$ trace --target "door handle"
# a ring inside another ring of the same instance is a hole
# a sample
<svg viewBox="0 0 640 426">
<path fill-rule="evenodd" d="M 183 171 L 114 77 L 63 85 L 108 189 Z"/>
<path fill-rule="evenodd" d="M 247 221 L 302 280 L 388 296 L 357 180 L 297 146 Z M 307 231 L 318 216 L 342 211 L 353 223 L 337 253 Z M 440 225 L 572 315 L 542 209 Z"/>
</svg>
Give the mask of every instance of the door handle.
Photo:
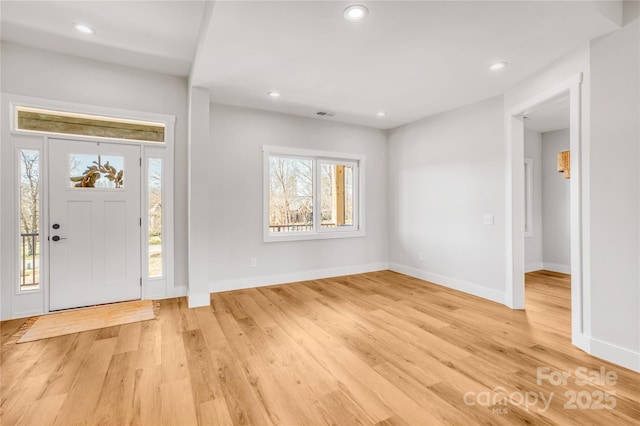
<svg viewBox="0 0 640 426">
<path fill-rule="evenodd" d="M 62 237 L 55 235 L 57 236 L 53 236 L 52 239 L 53 241 L 57 241 L 65 239 L 67 239 Z"/>
</svg>

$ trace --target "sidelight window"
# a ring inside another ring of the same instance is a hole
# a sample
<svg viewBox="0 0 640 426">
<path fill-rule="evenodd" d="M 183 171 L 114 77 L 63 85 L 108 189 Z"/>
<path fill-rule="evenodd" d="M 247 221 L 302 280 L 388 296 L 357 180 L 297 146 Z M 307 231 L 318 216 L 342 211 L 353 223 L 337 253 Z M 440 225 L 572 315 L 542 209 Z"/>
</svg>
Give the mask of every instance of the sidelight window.
<svg viewBox="0 0 640 426">
<path fill-rule="evenodd" d="M 151 278 L 163 277 L 163 220 L 162 213 L 163 191 L 163 160 L 160 158 L 148 158 L 148 173 L 147 180 L 148 184 L 147 193 L 148 223 L 148 276 Z"/>
<path fill-rule="evenodd" d="M 40 178 L 40 151 L 31 149 L 20 149 L 18 153 L 19 171 L 19 239 L 19 262 L 20 278 L 19 287 L 20 291 L 31 291 L 40 289 L 41 275 L 40 200 L 41 183 Z"/>
</svg>

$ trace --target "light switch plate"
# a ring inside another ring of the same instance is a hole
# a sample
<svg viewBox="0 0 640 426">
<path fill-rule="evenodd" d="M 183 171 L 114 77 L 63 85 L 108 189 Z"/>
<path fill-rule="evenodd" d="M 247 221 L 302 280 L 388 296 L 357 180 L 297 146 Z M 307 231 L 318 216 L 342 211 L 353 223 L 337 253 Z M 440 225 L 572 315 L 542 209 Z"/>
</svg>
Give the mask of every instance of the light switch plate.
<svg viewBox="0 0 640 426">
<path fill-rule="evenodd" d="M 484 217 L 483 223 L 486 225 L 493 225 L 494 223 L 494 216 L 490 214 L 485 214 Z"/>
</svg>

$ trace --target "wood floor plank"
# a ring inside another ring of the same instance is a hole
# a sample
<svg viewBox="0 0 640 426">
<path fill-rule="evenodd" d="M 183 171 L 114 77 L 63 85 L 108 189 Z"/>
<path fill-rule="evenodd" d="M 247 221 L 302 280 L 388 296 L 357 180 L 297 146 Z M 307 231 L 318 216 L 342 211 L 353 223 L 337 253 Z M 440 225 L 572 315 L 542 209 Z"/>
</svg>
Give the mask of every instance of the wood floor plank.
<svg viewBox="0 0 640 426">
<path fill-rule="evenodd" d="M 80 419 L 87 419 L 92 418 L 92 415 L 96 408 L 111 361 L 117 343 L 115 338 L 95 340 L 91 346 L 84 355 L 82 363 L 79 367 L 78 373 L 56 418 L 53 424 L 60 425 L 64 425 L 81 423 Z"/>
<path fill-rule="evenodd" d="M 2 368 L 0 378 L 1 391 L 0 394 L 0 407 L 3 407 L 8 397 L 12 395 L 15 388 L 21 385 L 20 379 L 29 376 L 38 363 L 42 363 L 44 359 L 40 356 L 45 350 L 48 342 L 40 341 L 29 345 L 20 345 L 16 344 L 2 347 L 2 365 L 11 365 L 13 368 Z"/>
<path fill-rule="evenodd" d="M 185 297 L 160 301 L 159 319 L 63 336 L 41 341 L 3 346 L 0 360 L 0 424 L 5 425 L 267 425 L 563 425 L 640 425 L 640 374 L 588 355 L 571 345 L 571 303 L 570 276 L 544 271 L 526 274 L 525 311 L 512 310 L 501 305 L 394 272 L 378 272 L 212 294 L 211 305 L 189 310 Z M 616 383 L 580 382 L 581 372 L 599 372 L 601 368 L 616 375 Z M 0 323 L 0 334 L 4 343 L 25 323 L 23 319 Z M 566 383 L 551 383 L 548 378 L 539 381 L 538 368 L 566 377 Z M 599 400 L 606 392 L 616 405 L 612 408 L 585 406 Z M 580 395 L 582 406 L 570 408 Z"/>
<path fill-rule="evenodd" d="M 469 420 L 452 405 L 441 399 L 437 395 L 431 391 L 429 387 L 441 382 L 441 380 L 424 382 L 420 381 L 394 365 L 390 363 L 385 363 L 374 367 L 376 371 L 404 392 L 424 409 L 428 410 L 431 415 L 436 418 L 438 424 L 463 424 Z M 394 421 L 400 420 L 396 415 Z"/>
<path fill-rule="evenodd" d="M 160 365 L 151 364 L 136 370 L 133 393 L 133 404 L 131 425 L 158 425 L 162 424 L 161 415 L 161 394 L 160 390 L 162 373 Z"/>
<path fill-rule="evenodd" d="M 90 416 L 99 424 L 107 425 L 131 423 L 133 416 L 134 400 L 133 396 L 136 376 L 135 359 L 134 355 L 130 352 L 118 353 L 114 351 L 96 405 L 95 409 Z M 116 341 L 116 348 L 119 346 Z"/>
<path fill-rule="evenodd" d="M 145 321 L 141 323 L 139 337 L 138 346 L 136 351 L 138 368 L 144 368 L 153 365 L 160 366 L 162 361 L 161 354 L 162 350 L 161 335 L 161 322 L 157 320 L 150 321 Z"/>
<path fill-rule="evenodd" d="M 203 404 L 212 401 L 216 398 L 215 391 L 216 386 L 215 381 L 216 377 L 209 351 L 208 351 L 204 337 L 199 329 L 188 330 L 183 333 L 183 340 L 185 345 L 187 362 L 189 369 L 190 384 L 191 384 L 194 402 L 197 408 L 196 412 L 199 424 L 203 423 L 202 413 L 199 407 Z"/>
<path fill-rule="evenodd" d="M 194 425 L 198 423 L 189 379 L 185 378 L 160 385 L 161 409 L 161 421 L 163 426 Z"/>
<path fill-rule="evenodd" d="M 217 372 L 217 378 L 220 384 L 229 413 L 234 424 L 239 425 L 273 425 L 265 406 L 262 402 L 260 396 L 256 394 L 251 383 L 245 374 L 236 357 L 232 355 L 231 349 L 217 350 L 212 358 L 214 370 Z"/>
<path fill-rule="evenodd" d="M 319 400 L 325 411 L 331 419 L 331 423 L 338 425 L 367 425 L 376 423 L 373 419 L 350 398 L 343 392 L 343 391 L 338 390 L 322 395 Z"/>
<path fill-rule="evenodd" d="M 88 332 L 64 337 L 72 339 L 72 342 L 56 367 L 49 377 L 45 388 L 42 395 L 43 398 L 50 397 L 61 394 L 66 394 L 70 392 L 78 376 L 82 370 L 82 363 L 93 345 L 97 334 L 97 330 L 93 330 Z"/>
<path fill-rule="evenodd" d="M 142 322 L 138 322 L 134 323 L 126 324 L 120 326 L 120 331 L 118 337 L 115 353 L 121 353 L 135 351 L 137 350 L 140 344 L 140 337 Z"/>
<path fill-rule="evenodd" d="M 216 399 L 200 404 L 199 413 L 200 425 L 223 426 L 232 426 L 233 422 L 225 402 L 221 399 Z"/>
<path fill-rule="evenodd" d="M 43 389 L 46 384 L 47 378 L 46 374 L 35 376 L 28 376 L 21 380 L 20 386 L 15 387 L 10 396 L 5 394 L 5 398 L 0 408 L 0 414 L 2 421 L 2 425 L 9 424 L 17 424 L 23 418 L 26 413 L 23 405 L 25 401 L 31 402 L 37 400 Z"/>
<path fill-rule="evenodd" d="M 62 394 L 36 400 L 33 405 L 31 410 L 24 412 L 24 414 L 16 424 L 19 425 L 48 425 L 53 423 L 67 395 L 65 394 Z"/>
</svg>

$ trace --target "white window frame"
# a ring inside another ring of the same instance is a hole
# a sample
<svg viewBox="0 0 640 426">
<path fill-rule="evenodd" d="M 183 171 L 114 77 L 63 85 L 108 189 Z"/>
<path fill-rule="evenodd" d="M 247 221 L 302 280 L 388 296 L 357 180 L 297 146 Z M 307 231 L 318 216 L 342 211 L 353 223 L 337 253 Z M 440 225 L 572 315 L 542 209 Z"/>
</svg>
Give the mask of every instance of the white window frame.
<svg viewBox="0 0 640 426">
<path fill-rule="evenodd" d="M 147 281 L 162 280 L 166 279 L 166 247 L 164 235 L 166 223 L 165 224 L 164 208 L 161 209 L 161 227 L 162 233 L 161 252 L 162 274 L 155 276 L 149 275 L 149 267 L 150 251 L 151 247 L 149 243 L 149 233 L 150 229 L 149 216 L 149 166 L 151 160 L 161 160 L 160 191 L 162 204 L 166 195 L 165 182 L 166 184 L 165 173 L 165 159 L 161 151 L 146 152 L 145 158 L 143 183 L 146 185 L 145 192 L 146 197 L 143 204 L 144 209 L 143 216 L 147 215 L 144 221 L 144 236 L 145 258 L 143 264 L 144 272 L 144 277 Z"/>
<path fill-rule="evenodd" d="M 358 161 L 354 161 L 350 159 L 321 158 L 317 158 L 316 162 L 317 170 L 314 181 L 315 194 L 314 203 L 314 226 L 316 216 L 318 219 L 318 227 L 313 226 L 319 233 L 346 232 L 352 232 L 359 229 L 359 204 L 358 200 L 359 188 L 359 171 L 360 169 Z M 354 200 L 353 213 L 354 224 L 341 227 L 331 228 L 323 228 L 321 225 L 321 176 L 321 168 L 323 164 L 334 165 L 342 165 L 352 167 L 354 172 L 353 177 L 354 182 L 353 195 Z"/>
<path fill-rule="evenodd" d="M 144 189 L 144 198 L 141 202 L 143 210 L 141 214 L 142 220 L 142 231 L 141 236 L 142 240 L 143 254 L 142 268 L 143 288 L 142 299 L 155 299 L 174 296 L 174 227 L 174 189 L 173 180 L 174 174 L 173 153 L 160 146 L 144 145 L 142 154 L 143 168 L 143 177 L 141 181 Z M 148 240 L 149 227 L 148 202 L 148 168 L 150 159 L 162 159 L 162 165 L 162 259 L 162 275 L 153 277 L 148 274 L 149 267 L 148 262 L 149 247 Z"/>
<path fill-rule="evenodd" d="M 265 145 L 263 149 L 263 242 L 270 242 L 294 241 L 324 239 L 362 237 L 366 235 L 364 210 L 365 202 L 365 155 L 332 152 Z M 291 158 L 298 158 L 313 161 L 313 231 L 297 231 L 277 233 L 270 232 L 269 213 L 270 178 L 270 159 L 273 155 Z M 350 226 L 331 228 L 321 228 L 320 178 L 320 164 L 340 164 L 354 167 L 354 225 Z"/>
<path fill-rule="evenodd" d="M 45 278 L 48 273 L 45 269 L 45 260 L 48 255 L 48 245 L 44 241 L 44 217 L 45 215 L 43 197 L 44 199 L 44 192 L 43 170 L 47 172 L 44 159 L 42 144 L 41 141 L 25 140 L 20 139 L 14 145 L 14 154 L 15 152 L 14 165 L 15 169 L 14 202 L 19 211 L 15 212 L 14 231 L 18 237 L 15 242 L 16 246 L 14 264 L 15 272 L 14 295 L 19 295 L 39 293 L 43 293 Z M 38 183 L 39 197 L 38 207 L 39 211 L 39 216 L 38 223 L 39 231 L 40 255 L 38 261 L 38 265 L 40 273 L 38 287 L 37 289 L 26 290 L 21 288 L 20 269 L 21 258 L 20 257 L 20 229 L 21 225 L 20 220 L 20 192 L 21 168 L 20 152 L 23 150 L 37 151 L 39 156 L 38 164 L 39 170 L 39 179 Z"/>
</svg>

